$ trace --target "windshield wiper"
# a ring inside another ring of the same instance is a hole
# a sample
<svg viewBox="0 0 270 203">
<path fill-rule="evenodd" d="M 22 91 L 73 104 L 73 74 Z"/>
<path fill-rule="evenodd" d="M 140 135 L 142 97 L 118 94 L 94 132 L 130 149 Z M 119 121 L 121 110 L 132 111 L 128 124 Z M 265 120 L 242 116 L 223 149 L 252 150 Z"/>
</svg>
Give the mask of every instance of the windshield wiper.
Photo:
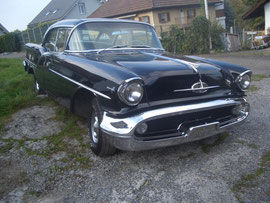
<svg viewBox="0 0 270 203">
<path fill-rule="evenodd" d="M 97 52 L 99 54 L 106 50 L 112 49 L 116 49 L 130 47 L 130 45 L 118 45 L 110 47 L 109 47 L 102 49 Z"/>
<path fill-rule="evenodd" d="M 153 48 L 153 47 L 146 45 L 118 45 L 114 46 L 102 49 L 97 52 L 99 54 L 100 54 L 106 50 L 114 49 L 127 48 Z"/>
</svg>

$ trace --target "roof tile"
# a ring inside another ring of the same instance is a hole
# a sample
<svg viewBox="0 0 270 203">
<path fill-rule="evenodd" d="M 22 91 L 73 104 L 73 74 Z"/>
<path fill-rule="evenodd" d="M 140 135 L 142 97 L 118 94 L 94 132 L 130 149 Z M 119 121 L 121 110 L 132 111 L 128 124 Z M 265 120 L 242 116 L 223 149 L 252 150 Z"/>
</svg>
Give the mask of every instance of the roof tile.
<svg viewBox="0 0 270 203">
<path fill-rule="evenodd" d="M 193 5 L 198 5 L 200 4 L 200 0 L 110 0 L 90 15 L 89 18 L 114 17 L 129 14 L 153 9 L 178 6 Z M 209 3 L 216 3 L 221 2 L 221 0 L 208 0 Z"/>
</svg>

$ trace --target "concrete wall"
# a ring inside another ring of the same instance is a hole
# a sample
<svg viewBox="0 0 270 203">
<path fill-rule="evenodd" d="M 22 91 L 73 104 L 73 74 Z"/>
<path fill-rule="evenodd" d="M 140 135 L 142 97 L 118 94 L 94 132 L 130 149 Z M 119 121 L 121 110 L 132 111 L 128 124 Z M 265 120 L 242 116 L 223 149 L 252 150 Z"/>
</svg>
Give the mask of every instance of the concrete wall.
<svg viewBox="0 0 270 203">
<path fill-rule="evenodd" d="M 265 11 L 265 32 L 266 34 L 270 34 L 270 32 L 266 30 L 269 28 L 270 30 L 270 2 L 267 3 L 267 5 L 266 3 L 264 7 Z"/>
<path fill-rule="evenodd" d="M 65 18 L 66 19 L 75 19 L 86 18 L 91 14 L 98 8 L 102 5 L 101 4 L 98 0 L 81 0 L 77 3 L 84 3 L 85 4 L 85 8 L 86 10 L 85 14 L 80 14 L 79 9 L 79 8 L 78 4 L 76 4 L 74 8 L 69 12 Z"/>
</svg>

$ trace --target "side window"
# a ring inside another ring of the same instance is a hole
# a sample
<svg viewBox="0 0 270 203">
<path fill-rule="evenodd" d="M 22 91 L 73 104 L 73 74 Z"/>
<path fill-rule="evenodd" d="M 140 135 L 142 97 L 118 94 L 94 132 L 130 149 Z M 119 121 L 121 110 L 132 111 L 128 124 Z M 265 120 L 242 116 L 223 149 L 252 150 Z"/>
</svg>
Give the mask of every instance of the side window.
<svg viewBox="0 0 270 203">
<path fill-rule="evenodd" d="M 159 18 L 159 22 L 161 23 L 165 23 L 170 21 L 170 13 L 168 12 L 164 13 L 160 13 L 158 14 Z"/>
<path fill-rule="evenodd" d="M 91 50 L 96 49 L 94 40 L 95 41 L 96 40 L 99 34 L 99 31 L 83 29 L 77 29 L 73 32 L 68 44 L 69 50 L 75 51 L 82 50 Z"/>
<path fill-rule="evenodd" d="M 59 52 L 63 52 L 65 47 L 65 43 L 67 39 L 70 32 L 70 29 L 60 29 L 62 28 L 58 29 L 57 37 L 56 42 L 55 51 Z"/>
<path fill-rule="evenodd" d="M 149 16 L 141 16 L 143 17 L 139 17 L 139 21 L 146 22 L 146 23 L 150 23 L 150 19 Z"/>
<path fill-rule="evenodd" d="M 55 51 L 55 46 L 57 33 L 57 29 L 54 29 L 52 30 L 47 34 L 44 42 L 44 46 L 50 51 Z"/>
<path fill-rule="evenodd" d="M 196 15 L 196 9 L 188 9 L 187 12 L 187 17 L 190 18 L 194 18 Z"/>
</svg>

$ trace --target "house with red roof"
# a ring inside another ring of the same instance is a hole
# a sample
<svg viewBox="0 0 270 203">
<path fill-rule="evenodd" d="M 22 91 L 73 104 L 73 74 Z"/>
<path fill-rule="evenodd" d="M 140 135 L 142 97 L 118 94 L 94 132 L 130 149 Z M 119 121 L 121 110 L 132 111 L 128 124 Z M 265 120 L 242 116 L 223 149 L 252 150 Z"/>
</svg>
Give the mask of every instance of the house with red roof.
<svg viewBox="0 0 270 203">
<path fill-rule="evenodd" d="M 113 18 L 128 19 L 147 22 L 154 26 L 158 34 L 169 31 L 171 25 L 176 25 L 177 27 L 184 28 L 190 25 L 193 19 L 197 16 L 203 14 L 204 16 L 204 7 L 202 7 L 200 0 L 109 0 L 90 15 L 89 18 Z M 224 0 L 208 0 L 209 14 L 211 22 L 219 19 L 221 25 L 225 28 Z"/>
</svg>

